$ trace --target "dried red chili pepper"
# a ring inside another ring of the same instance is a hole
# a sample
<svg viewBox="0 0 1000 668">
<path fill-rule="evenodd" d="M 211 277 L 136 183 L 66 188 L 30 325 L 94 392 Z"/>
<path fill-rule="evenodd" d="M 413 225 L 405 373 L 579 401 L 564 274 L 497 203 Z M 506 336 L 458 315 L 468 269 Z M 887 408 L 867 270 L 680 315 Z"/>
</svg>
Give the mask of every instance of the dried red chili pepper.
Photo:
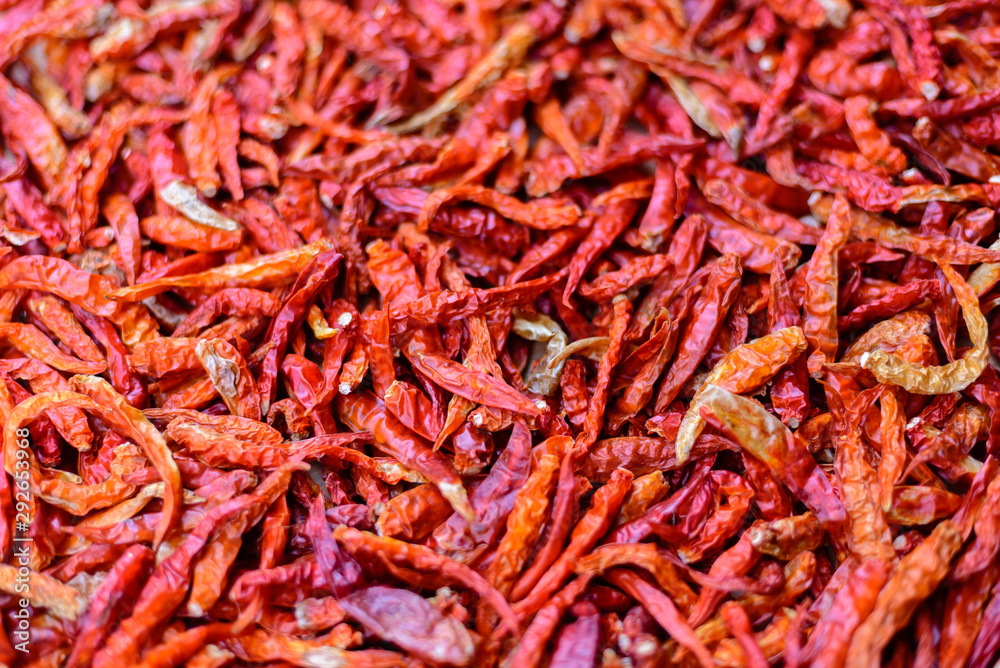
<svg viewBox="0 0 1000 668">
<path fill-rule="evenodd" d="M 627 570 L 616 570 L 607 577 L 614 584 L 622 588 L 631 596 L 639 601 L 664 629 L 695 656 L 703 666 L 714 665 L 705 646 L 695 635 L 688 623 L 679 614 L 671 599 L 637 575 Z"/>
<path fill-rule="evenodd" d="M 925 597 L 946 574 L 948 564 L 961 547 L 961 536 L 958 526 L 947 520 L 937 526 L 930 536 L 913 551 L 904 557 L 879 594 L 871 613 L 858 628 L 851 641 L 846 661 L 878 661 L 877 655 L 888 643 L 895 631 L 909 619 L 918 603 Z"/>
<path fill-rule="evenodd" d="M 878 349 L 863 357 L 862 366 L 872 371 L 881 381 L 899 385 L 911 392 L 926 394 L 946 394 L 964 388 L 983 372 L 985 367 L 987 326 L 970 287 L 949 265 L 938 264 L 955 292 L 963 311 L 974 346 L 964 357 L 940 368 L 911 366 L 899 358 Z"/>
<path fill-rule="evenodd" d="M 832 208 L 824 235 L 819 244 L 805 271 L 804 278 L 805 283 L 803 328 L 811 349 L 808 366 L 809 374 L 815 377 L 821 373 L 823 363 L 832 360 L 836 354 L 837 344 L 837 296 L 838 274 L 837 252 L 847 241 L 850 223 L 849 216 L 849 204 L 845 198 L 838 196 Z"/>
<path fill-rule="evenodd" d="M 451 507 L 434 485 L 426 484 L 415 487 L 392 498 L 386 505 L 378 520 L 377 527 L 380 535 L 410 541 L 420 540 L 436 529 L 452 512 Z"/>
<path fill-rule="evenodd" d="M 834 464 L 842 489 L 842 498 L 850 520 L 849 547 L 853 554 L 861 560 L 872 558 L 888 560 L 894 558 L 887 518 L 879 502 L 880 494 L 876 473 L 865 459 L 860 429 L 861 414 L 881 392 L 881 386 L 858 394 L 848 406 L 838 405 L 832 406 L 837 432 L 837 453 Z"/>
<path fill-rule="evenodd" d="M 460 666 L 468 664 L 472 659 L 475 647 L 468 631 L 458 619 L 445 615 L 420 595 L 401 589 L 373 586 L 352 594 L 339 603 L 345 612 L 362 623 L 367 630 L 430 662 Z"/>
<path fill-rule="evenodd" d="M 662 413 L 676 397 L 695 370 L 709 348 L 708 343 L 714 339 L 722 325 L 724 318 L 737 296 L 742 272 L 739 261 L 735 256 L 727 255 L 720 259 L 713 269 L 699 299 L 692 308 L 692 316 L 679 339 L 677 357 L 665 376 L 654 405 L 654 412 Z"/>
<path fill-rule="evenodd" d="M 846 519 L 844 508 L 826 476 L 809 453 L 805 445 L 778 421 L 752 400 L 741 398 L 718 386 L 708 385 L 704 390 L 704 402 L 701 413 L 710 424 L 728 434 L 742 447 L 771 468 L 772 472 L 828 526 L 836 532 Z"/>
<path fill-rule="evenodd" d="M 704 387 L 711 385 L 719 386 L 736 393 L 747 393 L 761 385 L 782 367 L 794 361 L 806 348 L 806 340 L 801 328 L 787 328 L 735 348 L 719 361 L 704 379 Z M 703 419 L 699 411 L 702 404 L 699 391 L 692 400 L 678 429 L 676 443 L 678 461 L 682 463 L 688 458 L 689 452 L 704 425 Z"/>
<path fill-rule="evenodd" d="M 152 551 L 141 545 L 132 545 L 115 562 L 100 590 L 96 592 L 87 614 L 83 619 L 71 654 L 67 660 L 67 666 L 87 665 L 108 632 L 116 607 L 129 597 L 134 597 L 142 586 L 144 579 L 149 575 L 153 559 Z"/>
<path fill-rule="evenodd" d="M 988 359 L 1000 263 L 992 215 L 1000 201 L 996 7 L 980 0 L 929 5 L 833 0 L 768 0 L 762 3 L 501 3 L 231 3 L 156 4 L 0 2 L 0 117 L 5 145 L 0 172 L 0 415 L 7 421 L 0 491 L 0 552 L 10 564 L 29 537 L 32 651 L 18 652 L 16 570 L 4 571 L 0 662 L 217 666 L 229 662 L 310 665 L 648 665 L 877 664 L 990 665 L 997 657 L 998 385 Z"/>
<path fill-rule="evenodd" d="M 405 465 L 421 473 L 437 484 L 441 492 L 457 511 L 468 519 L 473 518 L 473 512 L 469 504 L 466 491 L 451 462 L 441 454 L 433 450 L 430 444 L 408 430 L 388 413 L 380 401 L 369 392 L 365 391 L 338 396 L 336 400 L 339 418 L 354 430 L 361 431 L 370 428 L 375 439 L 381 447 Z"/>
<path fill-rule="evenodd" d="M 574 561 L 590 550 L 609 527 L 631 485 L 633 475 L 624 469 L 618 469 L 612 474 L 607 483 L 596 492 L 590 510 L 578 522 L 570 536 L 568 546 L 525 597 L 514 606 L 515 613 L 523 617 L 531 614 L 541 607 L 546 599 L 557 590 L 572 570 Z"/>
<path fill-rule="evenodd" d="M 515 506 L 518 492 L 529 478 L 531 455 L 530 431 L 524 423 L 516 421 L 504 450 L 498 457 L 487 475 L 471 493 L 469 500 L 476 517 L 472 523 L 456 512 L 433 534 L 439 549 L 451 550 L 458 561 L 473 561 L 477 552 L 491 546 L 499 537 L 502 526 Z M 552 437 L 558 441 L 565 437 Z"/>
</svg>

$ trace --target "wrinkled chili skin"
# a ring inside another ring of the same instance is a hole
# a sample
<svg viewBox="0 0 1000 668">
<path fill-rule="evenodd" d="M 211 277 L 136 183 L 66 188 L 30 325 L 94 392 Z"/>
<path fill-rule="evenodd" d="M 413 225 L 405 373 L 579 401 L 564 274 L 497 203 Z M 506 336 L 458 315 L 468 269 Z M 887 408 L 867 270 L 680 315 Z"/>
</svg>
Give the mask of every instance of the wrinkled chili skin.
<svg viewBox="0 0 1000 668">
<path fill-rule="evenodd" d="M 145 408 L 148 400 L 148 392 L 146 387 L 134 372 L 128 362 L 128 352 L 114 328 L 107 321 L 95 317 L 81 308 L 74 306 L 72 306 L 74 314 L 91 333 L 103 350 L 105 358 L 108 364 L 108 373 L 111 378 L 112 386 L 127 398 L 132 406 L 138 408 Z"/>
<path fill-rule="evenodd" d="M 990 360 L 1000 349 L 1000 248 L 994 211 L 1000 206 L 1000 6 L 980 0 L 921 2 L 806 0 L 747 2 L 350 2 L 0 0 L 0 492 L 0 664 L 13 666 L 325 666 L 534 667 L 994 665 L 1000 652 L 1000 383 Z"/>
<path fill-rule="evenodd" d="M 742 270 L 738 257 L 725 255 L 713 268 L 702 294 L 692 311 L 692 317 L 679 339 L 677 357 L 669 368 L 657 396 L 654 409 L 658 413 L 663 412 L 675 398 L 707 351 L 707 342 L 714 339 L 723 323 L 723 319 L 738 295 Z"/>
<path fill-rule="evenodd" d="M 269 349 L 262 363 L 262 375 L 258 382 L 263 396 L 262 411 L 266 412 L 275 391 L 278 361 L 283 356 L 292 330 L 300 324 L 305 316 L 306 305 L 324 286 L 335 278 L 339 270 L 338 265 L 343 256 L 335 251 L 327 251 L 314 259 L 292 287 L 292 292 L 282 305 L 272 322 L 267 343 Z"/>
</svg>

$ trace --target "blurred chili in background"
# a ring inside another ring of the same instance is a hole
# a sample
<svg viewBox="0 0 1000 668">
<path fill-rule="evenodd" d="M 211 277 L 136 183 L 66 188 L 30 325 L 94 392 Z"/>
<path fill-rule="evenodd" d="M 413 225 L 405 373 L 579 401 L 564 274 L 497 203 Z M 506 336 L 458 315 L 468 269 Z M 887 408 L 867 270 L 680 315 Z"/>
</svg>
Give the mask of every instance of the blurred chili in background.
<svg viewBox="0 0 1000 668">
<path fill-rule="evenodd" d="M 1000 353 L 1000 249 L 995 218 L 1000 180 L 1000 8 L 981 0 L 470 1 L 0 0 L 0 410 L 4 423 L 0 510 L 0 664 L 14 666 L 577 666 L 993 666 L 1000 650 L 1000 382 L 990 356 Z"/>
</svg>

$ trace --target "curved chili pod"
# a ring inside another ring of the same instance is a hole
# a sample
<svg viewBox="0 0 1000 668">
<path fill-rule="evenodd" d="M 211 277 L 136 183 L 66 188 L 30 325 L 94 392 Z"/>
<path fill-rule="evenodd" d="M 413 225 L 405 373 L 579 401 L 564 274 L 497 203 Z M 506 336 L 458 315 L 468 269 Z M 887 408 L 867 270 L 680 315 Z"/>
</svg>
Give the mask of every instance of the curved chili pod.
<svg viewBox="0 0 1000 668">
<path fill-rule="evenodd" d="M 476 572 L 427 548 L 377 536 L 341 525 L 334 530 L 334 537 L 349 552 L 356 557 L 362 556 L 373 565 L 381 564 L 390 568 L 401 567 L 427 572 L 442 580 L 454 582 L 471 588 L 493 607 L 503 621 L 502 631 L 510 632 L 516 637 L 520 635 L 519 625 L 514 614 L 504 598 Z"/>
<path fill-rule="evenodd" d="M 860 362 L 862 367 L 869 370 L 882 382 L 900 386 L 912 393 L 923 394 L 946 394 L 964 389 L 981 374 L 988 361 L 988 325 L 978 306 L 978 300 L 969 285 L 948 265 L 939 262 L 939 266 L 957 296 L 973 342 L 973 349 L 960 359 L 940 367 L 928 367 L 916 366 L 892 354 L 877 349 L 862 355 Z"/>
<path fill-rule="evenodd" d="M 140 342 L 158 337 L 158 326 L 144 306 L 114 303 L 104 297 L 113 292 L 116 287 L 114 281 L 106 277 L 81 270 L 64 260 L 45 256 L 27 256 L 14 259 L 0 270 L 0 288 L 27 288 L 52 293 L 98 316 L 107 318 L 121 328 L 124 341 L 130 348 Z"/>
<path fill-rule="evenodd" d="M 146 419 L 141 412 L 131 406 L 104 381 L 99 378 L 76 376 L 72 385 L 86 394 L 71 392 L 43 393 L 19 404 L 8 418 L 4 434 L 4 442 L 12 445 L 5 448 L 5 468 L 11 473 L 15 471 L 16 431 L 47 409 L 60 406 L 75 406 L 95 413 L 117 430 L 139 444 L 167 485 L 163 515 L 157 527 L 155 543 L 160 544 L 180 514 L 181 480 L 179 470 L 162 436 Z M 33 487 L 40 492 L 44 489 L 41 473 L 33 469 L 32 474 Z"/>
<path fill-rule="evenodd" d="M 261 257 L 249 262 L 229 265 L 193 274 L 165 277 L 117 290 L 109 289 L 98 293 L 120 302 L 136 302 L 175 288 L 186 288 L 206 291 L 234 287 L 258 288 L 286 285 L 306 267 L 316 256 L 332 249 L 330 242 L 324 239 L 293 250 Z M 0 273 L 0 281 L 4 280 Z"/>
<path fill-rule="evenodd" d="M 789 327 L 736 347 L 720 360 L 704 380 L 704 387 L 715 385 L 738 394 L 749 392 L 764 383 L 786 365 L 794 361 L 806 348 L 806 339 L 802 329 L 798 327 Z M 677 459 L 680 464 L 687 459 L 694 444 L 704 425 L 704 420 L 700 413 L 700 391 L 692 400 L 677 431 L 676 444 Z"/>
<path fill-rule="evenodd" d="M 768 466 L 774 475 L 784 482 L 795 495 L 835 534 L 841 530 L 847 518 L 844 507 L 826 475 L 820 468 L 807 449 L 779 420 L 768 413 L 758 403 L 734 394 L 716 385 L 705 385 L 701 415 L 714 427 L 721 430 L 743 448 Z"/>
<path fill-rule="evenodd" d="M 356 431 L 367 430 L 371 432 L 379 446 L 407 467 L 419 472 L 435 483 L 455 510 L 469 521 L 473 520 L 474 512 L 469 504 L 467 493 L 451 462 L 441 454 L 433 449 L 431 444 L 408 430 L 386 410 L 384 404 L 367 391 L 336 396 L 336 404 L 339 418 Z"/>
</svg>

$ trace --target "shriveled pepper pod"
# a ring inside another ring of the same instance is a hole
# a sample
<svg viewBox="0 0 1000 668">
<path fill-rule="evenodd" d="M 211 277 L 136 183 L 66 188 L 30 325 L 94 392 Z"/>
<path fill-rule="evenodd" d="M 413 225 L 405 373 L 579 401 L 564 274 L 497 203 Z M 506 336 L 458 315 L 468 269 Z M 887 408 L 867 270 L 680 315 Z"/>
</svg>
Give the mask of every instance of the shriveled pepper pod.
<svg viewBox="0 0 1000 668">
<path fill-rule="evenodd" d="M 608 668 L 627 666 L 993 666 L 1000 657 L 1000 303 L 1000 76 L 1000 7 L 979 0 L 920 2 L 813 0 L 746 2 L 353 2 L 348 0 L 152 2 L 0 1 L 0 599 L 0 666 L 388 666 Z"/>
</svg>

